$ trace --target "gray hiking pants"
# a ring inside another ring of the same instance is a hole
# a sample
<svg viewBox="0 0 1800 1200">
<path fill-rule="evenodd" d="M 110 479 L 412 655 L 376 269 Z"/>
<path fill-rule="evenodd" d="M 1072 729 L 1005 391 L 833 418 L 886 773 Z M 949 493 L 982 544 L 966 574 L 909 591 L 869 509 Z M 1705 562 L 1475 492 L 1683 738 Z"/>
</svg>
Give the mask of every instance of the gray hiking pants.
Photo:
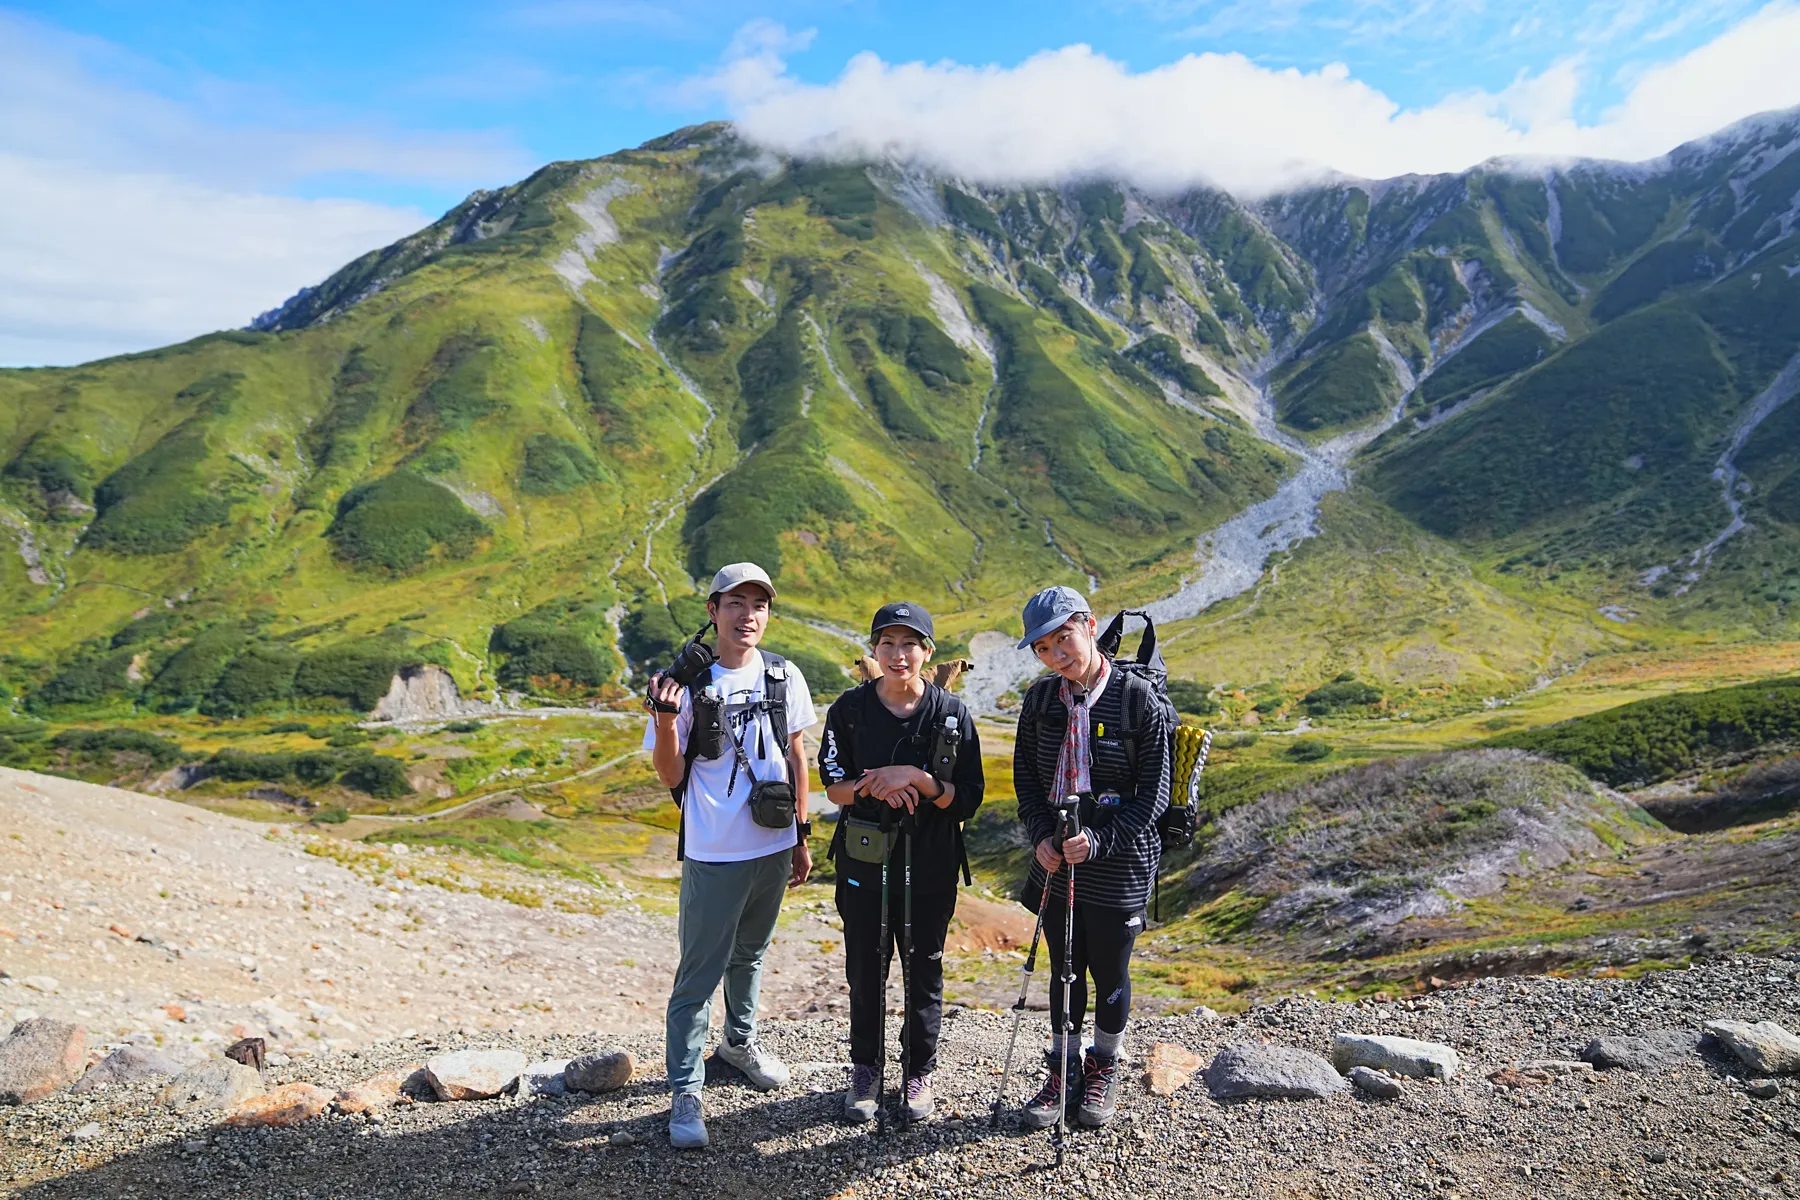
<svg viewBox="0 0 1800 1200">
<path fill-rule="evenodd" d="M 774 932 L 781 901 L 791 874 L 792 849 L 741 862 L 710 863 L 688 858 L 683 861 L 678 920 L 680 961 L 667 1009 L 665 1054 L 668 1081 L 672 1093 L 700 1092 L 704 1076 L 703 1060 L 714 992 L 723 980 L 726 1010 L 725 1035 L 739 1043 L 753 1035 L 763 959 Z"/>
</svg>

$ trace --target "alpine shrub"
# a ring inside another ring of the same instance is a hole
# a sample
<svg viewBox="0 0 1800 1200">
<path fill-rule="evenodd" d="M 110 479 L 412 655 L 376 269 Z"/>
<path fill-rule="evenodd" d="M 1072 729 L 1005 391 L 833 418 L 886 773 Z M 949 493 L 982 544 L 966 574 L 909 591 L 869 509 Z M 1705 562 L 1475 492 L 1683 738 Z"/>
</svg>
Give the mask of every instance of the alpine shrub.
<svg viewBox="0 0 1800 1200">
<path fill-rule="evenodd" d="M 1725 688 L 1651 698 L 1546 727 L 1504 734 L 1489 740 L 1487 745 L 1519 748 L 1560 760 L 1615 788 L 1637 787 L 1658 783 L 1722 757 L 1800 740 L 1800 676 Z"/>
<path fill-rule="evenodd" d="M 258 643 L 249 646 L 227 665 L 201 705 L 201 711 L 210 716 L 238 716 L 253 711 L 257 706 L 288 700 L 293 695 L 294 680 L 300 661 L 299 654 L 280 646 Z"/>
<path fill-rule="evenodd" d="M 138 730 L 109 728 L 105 729 L 68 729 L 60 731 L 49 740 L 53 749 L 84 757 L 94 757 L 124 753 L 145 756 L 153 766 L 165 767 L 181 760 L 183 753 L 178 743 Z"/>
<path fill-rule="evenodd" d="M 342 642 L 306 655 L 299 664 L 293 683 L 296 696 L 341 701 L 360 713 L 372 710 L 388 690 L 395 675 L 404 668 L 421 665 L 418 655 L 392 642 L 371 639 Z"/>
<path fill-rule="evenodd" d="M 519 478 L 519 487 L 524 494 L 543 496 L 563 494 L 606 477 L 606 473 L 588 452 L 572 442 L 544 433 L 536 433 L 526 440 Z"/>
<path fill-rule="evenodd" d="M 449 489 L 406 470 L 399 470 L 380 479 L 355 487 L 340 500 L 336 518 L 327 532 L 339 557 L 356 567 L 399 573 L 418 567 L 438 552 L 450 557 L 467 557 L 488 529 Z"/>
</svg>

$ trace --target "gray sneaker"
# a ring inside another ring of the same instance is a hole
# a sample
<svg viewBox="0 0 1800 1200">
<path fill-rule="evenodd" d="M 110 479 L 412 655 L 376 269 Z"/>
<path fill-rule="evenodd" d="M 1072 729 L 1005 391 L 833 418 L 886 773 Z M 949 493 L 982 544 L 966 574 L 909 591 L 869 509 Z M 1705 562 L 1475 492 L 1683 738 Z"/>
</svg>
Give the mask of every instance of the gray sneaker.
<svg viewBox="0 0 1800 1200">
<path fill-rule="evenodd" d="M 679 1149 L 698 1149 L 707 1147 L 709 1139 L 701 1108 L 701 1100 L 698 1093 L 683 1092 L 673 1095 L 669 1123 L 669 1134 L 672 1147 Z"/>
<path fill-rule="evenodd" d="M 741 1045 L 734 1045 L 728 1038 L 721 1043 L 717 1051 L 718 1057 L 744 1074 L 755 1088 L 762 1091 L 772 1090 L 786 1085 L 790 1077 L 788 1069 L 780 1060 L 760 1046 L 759 1042 L 753 1037 Z"/>
<path fill-rule="evenodd" d="M 870 1122 L 875 1118 L 878 1106 L 877 1085 L 877 1074 L 874 1068 L 860 1065 L 853 1065 L 850 1084 L 845 1093 L 844 1108 L 845 1118 L 852 1123 L 861 1124 Z"/>
<path fill-rule="evenodd" d="M 935 1100 L 930 1073 L 906 1079 L 904 1091 L 906 1107 L 909 1120 L 917 1123 L 929 1119 L 935 1110 Z"/>
</svg>

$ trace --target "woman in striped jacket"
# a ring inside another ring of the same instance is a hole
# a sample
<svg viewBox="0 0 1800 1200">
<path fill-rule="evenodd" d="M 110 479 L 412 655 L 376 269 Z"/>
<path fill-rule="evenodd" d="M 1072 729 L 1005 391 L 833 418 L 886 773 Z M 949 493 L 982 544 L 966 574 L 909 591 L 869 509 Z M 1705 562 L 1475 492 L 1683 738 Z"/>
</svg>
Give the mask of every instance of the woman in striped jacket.
<svg viewBox="0 0 1800 1200">
<path fill-rule="evenodd" d="M 1022 902 L 1033 909 L 1049 897 L 1043 927 L 1055 972 L 1063 969 L 1068 865 L 1075 865 L 1073 963 L 1068 1032 L 1065 1036 L 1061 986 L 1050 988 L 1052 1044 L 1044 1086 L 1024 1107 L 1024 1124 L 1040 1129 L 1056 1122 L 1066 1070 L 1071 1093 L 1067 1102 L 1083 1125 L 1102 1126 L 1114 1116 L 1119 1052 L 1131 1001 L 1129 962 L 1136 936 L 1141 932 L 1161 853 L 1156 819 L 1169 803 L 1168 728 L 1159 706 L 1149 702 L 1145 680 L 1115 669 L 1096 644 L 1096 623 L 1086 599 L 1069 587 L 1052 587 L 1025 604 L 1023 641 L 1054 674 L 1035 682 L 1023 699 L 1013 767 L 1019 816 L 1036 850 Z M 1072 795 L 1080 796 L 1081 833 L 1059 845 L 1055 802 Z M 1088 1005 L 1090 976 L 1094 995 L 1094 1043 L 1079 1064 L 1081 1033 Z M 1135 755 L 1119 734 L 1132 728 Z"/>
</svg>

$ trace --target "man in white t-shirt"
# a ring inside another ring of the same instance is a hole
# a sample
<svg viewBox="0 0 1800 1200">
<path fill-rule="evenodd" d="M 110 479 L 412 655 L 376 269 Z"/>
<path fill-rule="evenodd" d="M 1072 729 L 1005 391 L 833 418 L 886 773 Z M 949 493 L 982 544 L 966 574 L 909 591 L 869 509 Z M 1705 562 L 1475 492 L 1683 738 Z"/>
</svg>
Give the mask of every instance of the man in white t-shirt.
<svg viewBox="0 0 1800 1200">
<path fill-rule="evenodd" d="M 810 873 L 807 759 L 801 742 L 816 715 L 806 680 L 792 665 L 779 666 L 757 648 L 767 627 L 775 589 L 766 571 L 751 562 L 724 566 L 714 578 L 706 607 L 717 630 L 717 662 L 694 682 L 695 690 L 717 687 L 725 736 L 720 755 L 688 759 L 686 753 L 695 718 L 692 692 L 660 673 L 652 679 L 649 694 L 653 715 L 644 739 L 661 782 L 682 792 L 682 874 L 679 915 L 680 962 L 667 1009 L 665 1056 L 672 1099 L 669 1131 L 675 1148 L 699 1148 L 708 1144 L 700 1097 L 713 993 L 723 981 L 726 1007 L 725 1037 L 716 1053 L 765 1091 L 787 1083 L 788 1068 L 756 1042 L 754 1028 L 761 969 L 786 888 L 800 886 Z M 796 795 L 796 824 L 772 829 L 754 821 L 748 802 L 753 782 L 787 778 Z M 784 754 L 765 703 L 774 668 L 779 670 L 788 743 Z"/>
</svg>

